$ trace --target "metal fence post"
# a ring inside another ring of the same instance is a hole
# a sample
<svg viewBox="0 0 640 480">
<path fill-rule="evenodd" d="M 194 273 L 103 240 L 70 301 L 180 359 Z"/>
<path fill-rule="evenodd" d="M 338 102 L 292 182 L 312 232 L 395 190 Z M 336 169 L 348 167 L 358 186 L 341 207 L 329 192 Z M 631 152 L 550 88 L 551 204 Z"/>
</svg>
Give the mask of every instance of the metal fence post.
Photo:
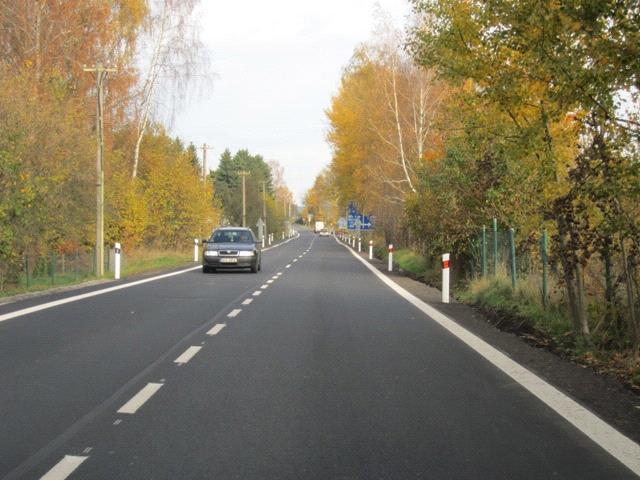
<svg viewBox="0 0 640 480">
<path fill-rule="evenodd" d="M 77 249 L 75 252 L 74 279 L 77 283 L 78 279 L 79 257 L 79 253 Z"/>
<path fill-rule="evenodd" d="M 487 245 L 486 226 L 483 225 L 482 230 L 482 261 L 481 268 L 482 276 L 484 279 L 487 275 Z"/>
<path fill-rule="evenodd" d="M 548 306 L 548 256 L 547 252 L 548 246 L 548 238 L 546 230 L 543 230 L 543 233 L 541 241 L 541 254 L 543 271 L 542 280 L 542 288 L 543 304 L 546 309 Z"/>
<path fill-rule="evenodd" d="M 512 287 L 515 291 L 516 285 L 516 276 L 517 272 L 516 265 L 516 254 L 515 250 L 514 229 L 510 227 L 509 232 L 510 245 L 511 257 L 511 271 Z"/>
<path fill-rule="evenodd" d="M 497 218 L 493 218 L 493 249 L 494 277 L 498 272 L 498 237 Z"/>
<path fill-rule="evenodd" d="M 55 282 L 55 251 L 52 251 L 51 254 L 50 272 L 51 280 L 51 285 L 53 286 Z"/>
<path fill-rule="evenodd" d="M 29 257 L 27 253 L 25 256 L 26 280 L 26 285 L 28 289 L 30 286 L 30 280 L 29 261 Z"/>
</svg>

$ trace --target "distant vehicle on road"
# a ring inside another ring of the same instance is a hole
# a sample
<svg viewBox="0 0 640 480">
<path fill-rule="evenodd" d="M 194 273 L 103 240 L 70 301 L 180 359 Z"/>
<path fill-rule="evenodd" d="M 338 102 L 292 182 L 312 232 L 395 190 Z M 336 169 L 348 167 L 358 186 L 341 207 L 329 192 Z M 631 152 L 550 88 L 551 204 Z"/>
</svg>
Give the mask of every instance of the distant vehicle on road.
<svg viewBox="0 0 640 480">
<path fill-rule="evenodd" d="M 323 228 L 319 233 L 320 236 L 329 236 L 330 234 L 330 233 L 327 229 Z"/>
<path fill-rule="evenodd" d="M 314 233 L 320 233 L 325 227 L 324 222 L 322 221 L 316 221 L 315 224 Z"/>
<path fill-rule="evenodd" d="M 257 241 L 252 232 L 249 228 L 235 227 L 223 227 L 215 230 L 208 240 L 204 240 L 203 263 L 202 269 L 204 273 L 214 272 L 218 269 L 229 268 L 249 268 L 253 273 L 257 273 L 261 268 L 261 252 L 257 245 Z"/>
</svg>

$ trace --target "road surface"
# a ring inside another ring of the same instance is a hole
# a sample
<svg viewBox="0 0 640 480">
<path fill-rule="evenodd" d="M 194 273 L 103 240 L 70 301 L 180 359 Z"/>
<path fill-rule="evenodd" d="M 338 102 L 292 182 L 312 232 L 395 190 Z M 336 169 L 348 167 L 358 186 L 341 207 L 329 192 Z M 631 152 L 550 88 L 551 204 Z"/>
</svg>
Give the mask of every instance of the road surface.
<svg viewBox="0 0 640 480">
<path fill-rule="evenodd" d="M 591 438 L 385 284 L 333 238 L 302 232 L 298 238 L 264 253 L 262 271 L 257 274 L 238 272 L 204 274 L 198 269 L 8 318 L 11 312 L 106 288 L 102 286 L 1 306 L 0 311 L 0 478 L 167 479 L 624 479 L 638 477 Z"/>
</svg>

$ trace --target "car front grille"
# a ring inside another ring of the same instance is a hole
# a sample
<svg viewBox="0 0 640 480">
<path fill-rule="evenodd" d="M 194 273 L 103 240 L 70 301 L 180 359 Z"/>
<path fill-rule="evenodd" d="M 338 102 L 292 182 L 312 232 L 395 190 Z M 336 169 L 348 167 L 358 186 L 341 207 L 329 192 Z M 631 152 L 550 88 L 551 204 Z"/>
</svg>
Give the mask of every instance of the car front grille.
<svg viewBox="0 0 640 480">
<path fill-rule="evenodd" d="M 219 253 L 220 256 L 238 256 L 238 251 L 236 250 L 220 250 Z"/>
</svg>

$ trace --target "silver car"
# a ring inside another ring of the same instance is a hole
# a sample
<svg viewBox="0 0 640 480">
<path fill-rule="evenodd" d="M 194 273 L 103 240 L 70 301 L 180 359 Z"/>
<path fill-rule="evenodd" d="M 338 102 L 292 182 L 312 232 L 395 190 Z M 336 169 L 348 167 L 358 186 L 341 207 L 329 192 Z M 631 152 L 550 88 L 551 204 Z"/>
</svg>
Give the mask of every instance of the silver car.
<svg viewBox="0 0 640 480">
<path fill-rule="evenodd" d="M 203 273 L 215 272 L 218 269 L 228 269 L 249 268 L 253 273 L 257 273 L 261 268 L 261 252 L 255 237 L 249 228 L 237 227 L 223 227 L 215 230 L 209 239 L 204 241 L 203 260 Z"/>
</svg>

